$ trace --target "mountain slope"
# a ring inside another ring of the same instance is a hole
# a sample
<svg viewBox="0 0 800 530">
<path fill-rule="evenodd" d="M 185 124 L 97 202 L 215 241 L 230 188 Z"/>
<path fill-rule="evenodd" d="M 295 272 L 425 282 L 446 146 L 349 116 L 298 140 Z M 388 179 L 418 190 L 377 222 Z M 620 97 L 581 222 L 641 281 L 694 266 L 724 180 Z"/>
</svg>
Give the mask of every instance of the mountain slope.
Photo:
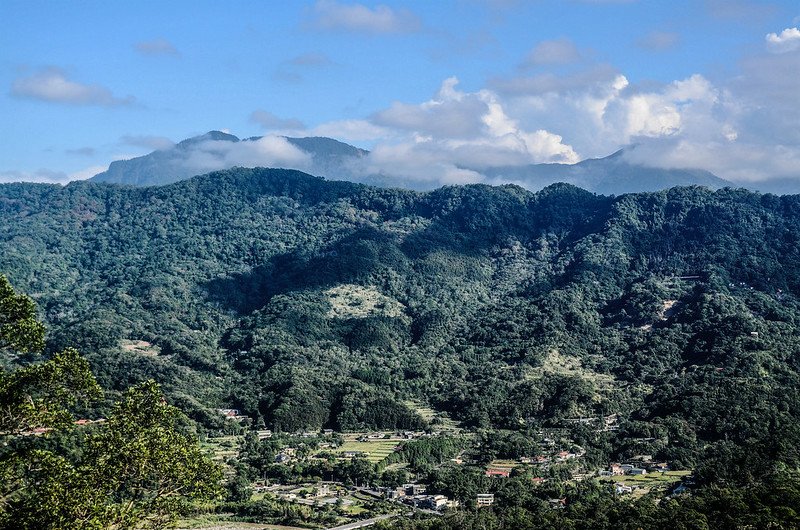
<svg viewBox="0 0 800 530">
<path fill-rule="evenodd" d="M 231 405 L 274 429 L 291 430 L 329 426 L 340 429 L 421 428 L 425 422 L 407 403 L 424 403 L 470 426 L 516 429 L 565 428 L 599 460 L 646 454 L 686 466 L 698 465 L 711 453 L 746 462 L 779 461 L 797 466 L 800 412 L 800 197 L 760 195 L 741 190 L 688 188 L 608 198 L 561 183 L 534 194 L 514 185 L 450 187 L 423 193 L 327 181 L 290 170 L 235 169 L 155 188 L 123 188 L 83 182 L 64 187 L 27 184 L 0 185 L 0 266 L 17 288 L 34 295 L 52 332 L 51 346 L 76 345 L 88 356 L 104 387 L 119 389 L 151 376 L 164 383 L 172 399 L 205 424 L 221 421 L 210 409 Z M 615 413 L 620 417 L 620 431 L 591 436 L 566 420 Z"/>
</svg>

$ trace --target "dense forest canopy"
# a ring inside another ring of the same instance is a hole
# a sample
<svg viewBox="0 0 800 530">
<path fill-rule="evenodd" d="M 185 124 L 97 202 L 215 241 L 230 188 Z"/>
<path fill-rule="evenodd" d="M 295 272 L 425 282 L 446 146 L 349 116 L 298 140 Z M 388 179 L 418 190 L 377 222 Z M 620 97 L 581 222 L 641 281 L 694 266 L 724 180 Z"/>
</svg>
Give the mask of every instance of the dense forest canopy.
<svg viewBox="0 0 800 530">
<path fill-rule="evenodd" d="M 598 460 L 647 452 L 698 469 L 701 477 L 744 481 L 777 462 L 796 466 L 800 459 L 800 343 L 798 337 L 800 274 L 800 198 L 729 189 L 675 188 L 663 192 L 605 197 L 560 183 L 533 194 L 515 186 L 459 186 L 423 193 L 327 181 L 295 171 L 236 168 L 157 188 L 132 188 L 81 182 L 68 185 L 8 184 L 0 186 L 0 267 L 19 290 L 33 296 L 49 329 L 48 352 L 76 345 L 87 357 L 102 387 L 119 391 L 152 377 L 161 383 L 172 401 L 205 426 L 221 423 L 216 407 L 231 407 L 280 432 L 329 427 L 339 430 L 424 428 L 427 423 L 414 406 L 423 403 L 473 428 L 529 429 L 563 424 L 565 419 L 619 414 L 621 431 L 600 436 L 575 428 L 576 441 L 594 448 Z M 716 459 L 737 465 L 701 466 Z M 20 361 L 5 355 L 5 366 Z"/>
</svg>

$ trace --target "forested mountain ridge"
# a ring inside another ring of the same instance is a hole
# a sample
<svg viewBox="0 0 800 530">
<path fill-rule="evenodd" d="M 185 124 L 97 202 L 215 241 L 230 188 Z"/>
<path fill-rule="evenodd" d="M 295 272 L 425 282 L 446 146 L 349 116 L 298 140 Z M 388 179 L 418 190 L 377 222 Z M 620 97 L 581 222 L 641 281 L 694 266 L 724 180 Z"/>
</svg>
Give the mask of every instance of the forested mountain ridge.
<svg viewBox="0 0 800 530">
<path fill-rule="evenodd" d="M 236 168 L 158 188 L 129 188 L 83 182 L 64 187 L 30 184 L 0 185 L 0 268 L 17 288 L 35 298 L 51 331 L 50 348 L 76 344 L 87 355 L 103 387 L 121 389 L 149 376 L 161 381 L 173 400 L 200 422 L 215 423 L 214 407 L 231 406 L 279 431 L 329 426 L 340 430 L 425 427 L 413 403 L 425 403 L 469 426 L 523 430 L 587 416 L 619 414 L 621 431 L 599 435 L 576 427 L 572 436 L 598 460 L 646 452 L 739 481 L 778 461 L 797 466 L 800 443 L 800 303 L 800 196 L 761 195 L 734 189 L 676 188 L 660 192 L 604 198 L 562 183 L 533 194 L 517 186 L 448 187 L 425 193 L 328 181 L 290 170 Z M 719 457 L 737 466 L 701 466 Z"/>
</svg>

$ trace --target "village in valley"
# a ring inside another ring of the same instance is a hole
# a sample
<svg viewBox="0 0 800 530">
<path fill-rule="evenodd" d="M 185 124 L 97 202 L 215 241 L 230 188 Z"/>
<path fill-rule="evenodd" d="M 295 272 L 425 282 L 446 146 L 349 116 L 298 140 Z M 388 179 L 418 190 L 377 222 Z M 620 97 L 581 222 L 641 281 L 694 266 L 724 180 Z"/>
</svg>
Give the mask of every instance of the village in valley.
<svg viewBox="0 0 800 530">
<path fill-rule="evenodd" d="M 232 434 L 206 438 L 203 446 L 224 466 L 229 477 L 242 473 L 243 466 L 249 466 L 250 478 L 240 492 L 242 500 L 253 501 L 269 498 L 315 513 L 315 518 L 297 522 L 299 528 L 330 528 L 363 522 L 365 526 L 395 515 L 411 516 L 414 512 L 435 515 L 458 509 L 491 509 L 503 493 L 504 481 L 522 478 L 530 488 L 544 490 L 555 485 L 573 484 L 594 479 L 621 498 L 635 499 L 648 494 L 665 496 L 683 494 L 693 485 L 691 470 L 673 468 L 669 462 L 658 462 L 648 454 L 634 455 L 624 461 L 595 464 L 587 458 L 587 451 L 568 437 L 569 426 L 580 425 L 601 433 L 615 432 L 619 427 L 617 414 L 594 418 L 565 419 L 564 427 L 539 429 L 533 433 L 530 454 L 509 457 L 486 450 L 480 440 L 488 434 L 463 430 L 447 419 L 426 431 L 374 431 L 339 433 L 331 429 L 290 433 L 278 433 L 264 428 L 247 430 L 250 421 L 234 409 L 220 409 Z M 459 470 L 474 477 L 475 490 L 469 496 L 446 494 L 438 484 L 425 481 L 432 470 Z M 551 509 L 562 509 L 569 501 L 564 495 L 546 497 Z M 417 447 L 447 447 L 426 453 Z M 226 514 L 219 514 L 212 521 L 225 522 Z"/>
</svg>

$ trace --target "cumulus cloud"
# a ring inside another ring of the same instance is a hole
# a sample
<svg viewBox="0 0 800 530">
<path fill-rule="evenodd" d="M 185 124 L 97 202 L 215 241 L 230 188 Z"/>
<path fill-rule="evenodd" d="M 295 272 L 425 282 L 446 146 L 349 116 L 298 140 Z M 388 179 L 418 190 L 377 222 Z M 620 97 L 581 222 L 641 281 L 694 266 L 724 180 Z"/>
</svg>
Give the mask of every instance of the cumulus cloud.
<svg viewBox="0 0 800 530">
<path fill-rule="evenodd" d="M 784 29 L 780 34 L 774 33 L 767 34 L 765 38 L 767 49 L 773 53 L 785 53 L 800 50 L 800 30 L 796 27 Z"/>
<path fill-rule="evenodd" d="M 64 71 L 58 68 L 52 67 L 42 70 L 30 76 L 18 78 L 12 83 L 11 95 L 18 97 L 50 102 L 74 105 L 95 105 L 112 107 L 133 104 L 135 100 L 132 96 L 121 98 L 113 95 L 109 89 L 100 85 L 91 85 L 79 83 L 69 79 Z"/>
<path fill-rule="evenodd" d="M 266 130 L 277 130 L 300 131 L 305 130 L 305 126 L 300 120 L 288 118 L 290 119 L 281 118 L 270 112 L 263 110 L 256 110 L 250 114 L 250 121 L 258 124 Z"/>
<path fill-rule="evenodd" d="M 525 59 L 522 64 L 523 67 L 534 67 L 544 65 L 557 65 L 574 63 L 581 59 L 581 54 L 573 42 L 565 38 L 561 39 L 542 41 L 533 48 Z"/>
<path fill-rule="evenodd" d="M 378 5 L 373 8 L 357 3 L 341 3 L 334 0 L 318 0 L 311 11 L 311 26 L 317 29 L 336 31 L 360 32 L 372 34 L 411 33 L 419 31 L 422 25 L 418 17 L 411 11 L 404 9 L 394 9 L 385 5 Z"/>
<path fill-rule="evenodd" d="M 786 47 L 796 39 L 792 30 L 768 35 L 763 51 L 742 58 L 734 75 L 729 78 L 692 75 L 669 82 L 632 83 L 620 69 L 580 58 L 566 70 L 558 67 L 576 55 L 552 51 L 541 44 L 530 53 L 539 61 L 535 71 L 517 69 L 505 77 L 490 79 L 485 89 L 463 90 L 454 76 L 445 80 L 427 101 L 397 101 L 363 118 L 333 121 L 305 128 L 303 123 L 262 110 L 252 113 L 251 120 L 270 130 L 294 130 L 316 136 L 327 136 L 370 148 L 370 155 L 356 158 L 349 169 L 356 178 L 382 177 L 382 183 L 431 185 L 478 182 L 500 183 L 482 175 L 486 168 L 547 162 L 573 163 L 585 158 L 603 157 L 625 146 L 627 159 L 634 163 L 658 167 L 707 169 L 724 178 L 741 183 L 780 178 L 800 180 L 800 75 L 800 54 Z M 193 175 L 235 165 L 285 167 L 316 172 L 315 160 L 283 138 L 272 135 L 256 141 L 229 142 L 208 140 L 190 147 L 181 161 Z M 124 137 L 125 144 L 154 147 L 159 142 L 168 147 L 172 142 L 150 137 Z M 60 181 L 70 175 L 42 172 L 27 177 Z M 318 64 L 321 58 L 297 56 L 295 67 Z M 4 172 L 3 178 L 21 178 L 22 173 Z M 662 38 L 653 48 L 666 45 L 671 38 Z"/>
<path fill-rule="evenodd" d="M 638 163 L 662 167 L 690 167 L 706 169 L 724 178 L 743 184 L 771 179 L 799 179 L 797 169 L 800 165 L 800 133 L 796 126 L 800 118 L 800 79 L 794 74 L 800 67 L 800 54 L 766 54 L 747 58 L 742 62 L 739 75 L 722 86 L 716 86 L 702 76 L 696 75 L 686 80 L 669 84 L 657 93 L 673 107 L 680 117 L 680 125 L 670 134 L 644 138 L 628 156 Z"/>
<path fill-rule="evenodd" d="M 282 167 L 306 170 L 311 167 L 312 161 L 310 155 L 291 144 L 284 138 L 279 136 L 265 136 L 260 139 L 236 142 L 211 140 L 199 142 L 191 147 L 183 162 L 184 167 L 191 170 L 191 174 L 198 174 L 237 166 L 248 167 Z"/>
<path fill-rule="evenodd" d="M 159 38 L 151 40 L 138 42 L 134 45 L 134 49 L 142 55 L 148 56 L 171 55 L 176 56 L 180 55 L 178 51 L 171 42 L 163 38 Z"/>
<path fill-rule="evenodd" d="M 420 104 L 394 103 L 390 108 L 375 114 L 372 118 L 373 123 L 391 129 L 404 131 L 417 148 L 424 146 L 429 150 L 433 146 L 454 164 L 484 167 L 495 164 L 526 163 L 537 161 L 577 161 L 577 155 L 571 147 L 562 143 L 562 137 L 542 129 L 526 130 L 508 116 L 496 94 L 488 90 L 468 93 L 457 90 L 458 78 L 452 77 L 445 80 L 434 98 Z"/>
<path fill-rule="evenodd" d="M 416 132 L 423 135 L 443 136 L 453 138 L 470 138 L 480 134 L 483 127 L 482 115 L 487 112 L 487 105 L 478 94 L 461 94 L 453 90 L 458 81 L 453 77 L 444 82 L 438 96 L 434 99 L 418 105 L 395 102 L 391 107 L 373 115 L 372 120 L 376 125 Z"/>
<path fill-rule="evenodd" d="M 454 77 L 444 80 L 439 90 L 431 100 L 416 104 L 395 102 L 388 109 L 375 113 L 368 122 L 383 134 L 359 169 L 364 175 L 378 175 L 407 182 L 424 182 L 429 185 L 480 182 L 486 180 L 480 170 L 491 166 L 528 164 L 538 162 L 577 162 L 579 158 L 575 150 L 564 142 L 561 136 L 541 128 L 525 128 L 508 115 L 496 93 L 486 89 L 475 92 L 465 92 L 458 89 L 458 79 Z M 363 128 L 368 124 L 360 123 Z"/>
</svg>

